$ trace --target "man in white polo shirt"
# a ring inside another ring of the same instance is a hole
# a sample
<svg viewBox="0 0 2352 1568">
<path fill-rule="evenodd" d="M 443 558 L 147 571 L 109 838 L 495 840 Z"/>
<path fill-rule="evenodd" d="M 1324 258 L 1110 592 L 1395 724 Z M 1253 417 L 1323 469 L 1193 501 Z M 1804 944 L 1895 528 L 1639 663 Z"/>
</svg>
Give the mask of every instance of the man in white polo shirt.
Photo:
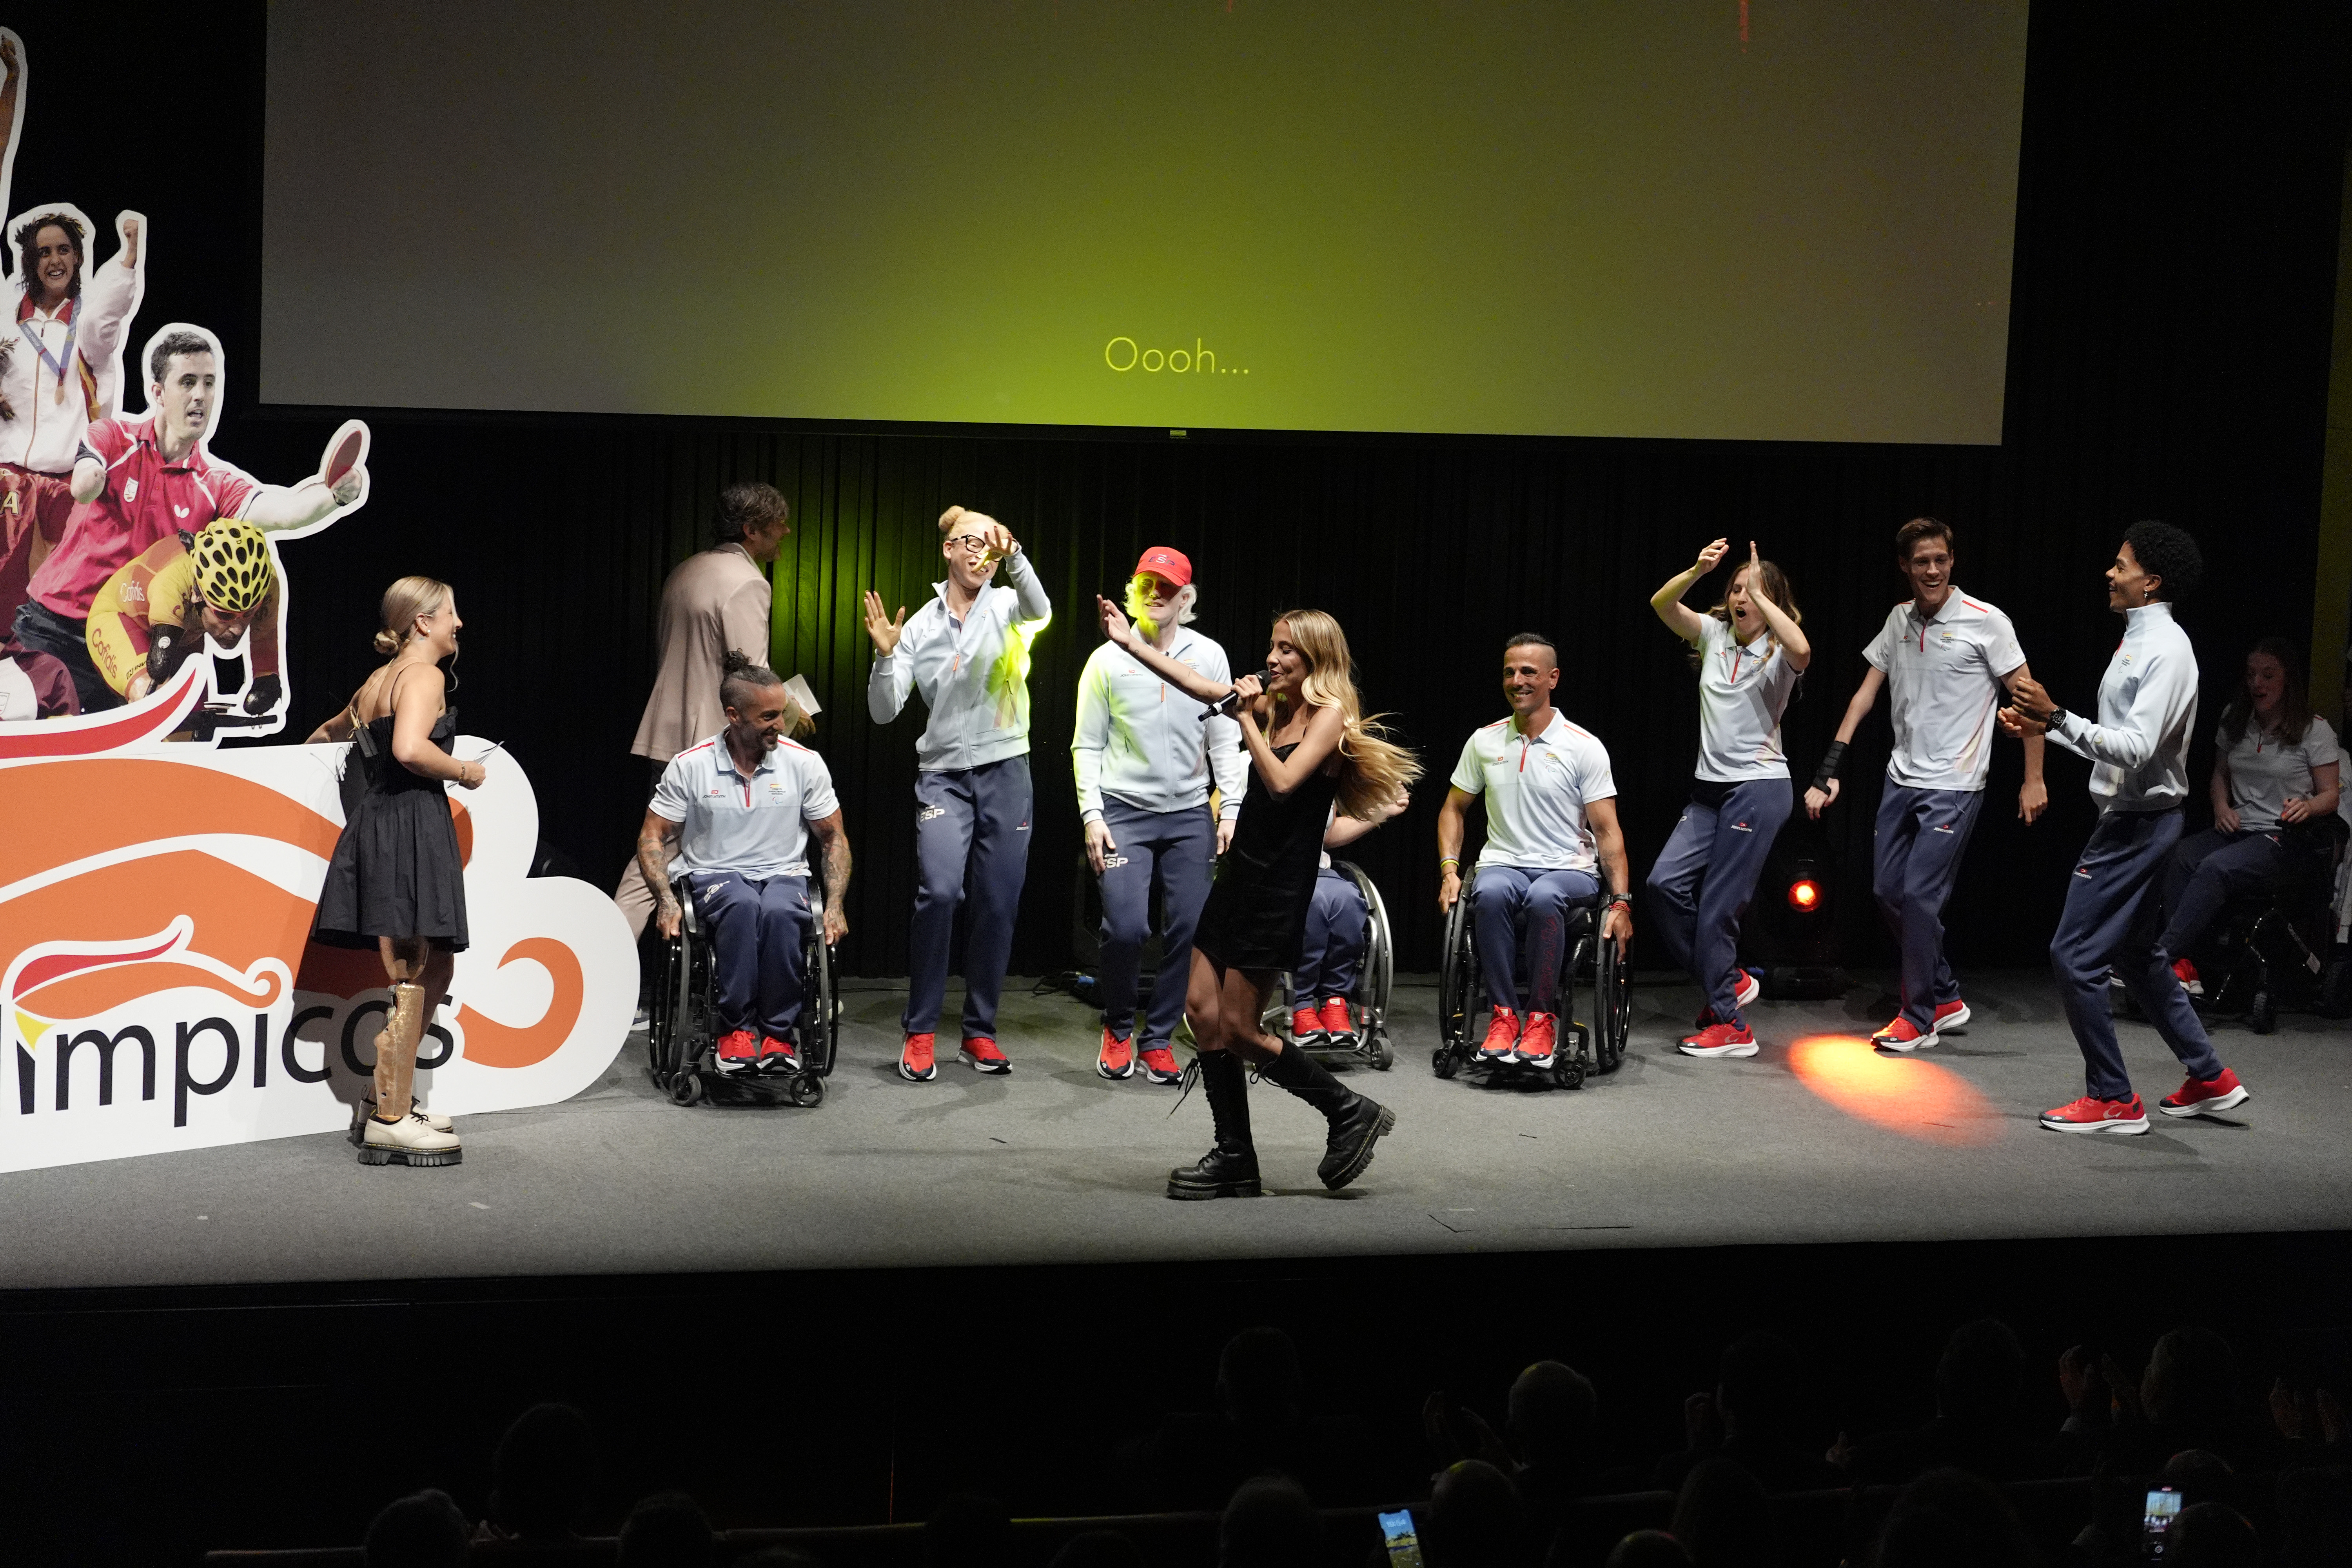
<svg viewBox="0 0 2352 1568">
<path fill-rule="evenodd" d="M 719 734 L 674 756 L 660 777 L 641 829 L 637 853 L 646 884 L 656 890 L 658 928 L 667 939 L 677 935 L 683 910 L 670 885 L 673 870 L 682 871 L 710 938 L 716 968 L 719 1067 L 726 1071 L 797 1072 L 801 1065 L 794 1044 L 803 998 L 802 962 L 810 921 L 808 840 L 816 838 L 823 857 L 824 935 L 829 946 L 846 932 L 844 899 L 851 870 L 850 849 L 828 769 L 821 756 L 784 738 L 801 715 L 773 671 L 730 651 L 719 693 L 728 722 Z"/>
<path fill-rule="evenodd" d="M 1941 1030 L 1957 1030 L 1970 1017 L 1943 950 L 1942 915 L 1982 804 L 2001 692 L 2032 677 L 2008 616 L 1955 588 L 1953 530 L 1940 520 L 1921 516 L 1902 525 L 1895 538 L 1898 567 L 1911 582 L 1914 597 L 1897 605 L 1864 655 L 1869 666 L 1804 798 L 1813 818 L 1840 794 L 1837 767 L 1857 728 L 1874 705 L 1883 684 L 1890 689 L 1893 742 L 1874 834 L 1874 890 L 1882 913 L 1901 946 L 1902 1003 L 1897 1017 L 1871 1037 L 1882 1051 L 1908 1052 L 1936 1046 Z M 2031 825 L 2046 807 L 2042 737 L 2028 737 L 2018 815 Z"/>
<path fill-rule="evenodd" d="M 1563 961 L 1569 911 L 1608 887 L 1602 934 L 1624 950 L 1632 936 L 1628 865 L 1615 806 L 1616 792 L 1607 751 L 1594 736 L 1570 722 L 1550 705 L 1559 675 L 1555 647 L 1539 633 L 1521 633 L 1509 639 L 1504 653 L 1503 689 L 1512 714 L 1475 732 L 1465 744 L 1440 815 L 1441 909 L 1449 910 L 1462 891 L 1459 863 L 1467 805 L 1475 796 L 1485 799 L 1486 834 L 1473 887 L 1475 947 L 1494 1011 L 1479 1058 L 1491 1064 L 1511 1061 L 1538 1068 L 1552 1065 L 1558 1037 L 1558 982 Z M 1524 996 L 1518 980 L 1523 940 L 1528 982 Z"/>
</svg>

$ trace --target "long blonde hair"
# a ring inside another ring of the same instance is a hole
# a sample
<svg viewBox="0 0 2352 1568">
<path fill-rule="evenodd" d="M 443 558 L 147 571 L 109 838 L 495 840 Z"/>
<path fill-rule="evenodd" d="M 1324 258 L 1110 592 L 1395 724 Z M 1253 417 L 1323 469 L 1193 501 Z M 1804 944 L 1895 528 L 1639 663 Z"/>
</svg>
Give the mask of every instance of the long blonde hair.
<svg viewBox="0 0 2352 1568">
<path fill-rule="evenodd" d="M 1335 708 L 1342 718 L 1343 731 L 1339 745 L 1343 765 L 1338 782 L 1338 809 L 1344 815 L 1361 817 L 1387 805 L 1422 775 L 1421 763 L 1412 752 L 1388 738 L 1380 715 L 1365 718 L 1353 677 L 1352 660 L 1344 632 L 1333 616 L 1316 609 L 1294 609 L 1275 616 L 1274 626 L 1289 626 L 1289 641 L 1299 650 L 1307 666 L 1300 690 L 1308 706 Z"/>
</svg>

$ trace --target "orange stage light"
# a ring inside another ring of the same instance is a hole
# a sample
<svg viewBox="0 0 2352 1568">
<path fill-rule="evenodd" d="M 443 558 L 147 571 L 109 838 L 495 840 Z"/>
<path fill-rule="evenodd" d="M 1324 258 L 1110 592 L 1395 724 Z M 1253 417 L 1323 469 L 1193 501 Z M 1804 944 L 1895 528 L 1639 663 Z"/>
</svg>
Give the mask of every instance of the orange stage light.
<svg viewBox="0 0 2352 1568">
<path fill-rule="evenodd" d="M 1883 1056 L 1865 1038 L 1849 1036 L 1817 1036 L 1797 1040 L 1790 1049 L 1790 1070 L 1808 1089 L 1851 1116 L 1906 1138 L 1953 1147 L 1989 1143 L 1999 1134 L 2000 1113 L 1973 1086 L 1948 1068 L 1919 1058 Z"/>
<path fill-rule="evenodd" d="M 1790 885 L 1786 897 L 1790 907 L 1801 913 L 1810 913 L 1818 909 L 1822 901 L 1822 892 L 1819 883 L 1811 878 L 1801 878 Z"/>
</svg>

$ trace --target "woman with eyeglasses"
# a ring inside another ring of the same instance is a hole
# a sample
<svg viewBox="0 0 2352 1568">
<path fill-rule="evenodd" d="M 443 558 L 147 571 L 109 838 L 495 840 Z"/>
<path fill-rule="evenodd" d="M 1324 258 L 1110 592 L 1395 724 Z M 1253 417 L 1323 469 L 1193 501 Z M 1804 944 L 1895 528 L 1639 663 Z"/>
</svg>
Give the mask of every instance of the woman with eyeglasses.
<svg viewBox="0 0 2352 1568">
<path fill-rule="evenodd" d="M 938 521 L 947 576 L 911 618 L 903 605 L 891 616 L 877 592 L 864 595 L 866 629 L 877 651 L 867 690 L 873 721 L 887 725 L 903 710 L 910 690 L 919 690 L 930 716 L 918 742 L 917 816 L 919 880 L 912 917 L 909 994 L 904 1014 L 899 1076 L 916 1083 L 935 1079 L 935 1034 L 942 1005 L 955 912 L 969 889 L 973 901 L 967 930 L 960 1058 L 982 1074 L 1008 1074 L 1013 1065 L 996 1040 L 996 1016 L 1029 849 L 1032 799 L 1027 679 L 1031 646 L 1051 619 L 1051 602 L 1019 542 L 993 517 L 950 506 Z M 1001 567 L 1010 586 L 991 585 Z"/>
</svg>

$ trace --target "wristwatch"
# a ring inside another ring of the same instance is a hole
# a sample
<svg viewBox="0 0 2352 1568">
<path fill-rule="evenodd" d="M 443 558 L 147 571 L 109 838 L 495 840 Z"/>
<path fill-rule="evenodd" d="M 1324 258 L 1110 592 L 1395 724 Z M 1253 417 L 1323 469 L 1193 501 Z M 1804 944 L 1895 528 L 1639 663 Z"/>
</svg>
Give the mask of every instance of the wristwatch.
<svg viewBox="0 0 2352 1568">
<path fill-rule="evenodd" d="M 2053 731 L 2062 729 L 2070 717 L 2066 710 L 2060 708 L 2053 708 L 2044 719 L 2045 729 Z"/>
</svg>

